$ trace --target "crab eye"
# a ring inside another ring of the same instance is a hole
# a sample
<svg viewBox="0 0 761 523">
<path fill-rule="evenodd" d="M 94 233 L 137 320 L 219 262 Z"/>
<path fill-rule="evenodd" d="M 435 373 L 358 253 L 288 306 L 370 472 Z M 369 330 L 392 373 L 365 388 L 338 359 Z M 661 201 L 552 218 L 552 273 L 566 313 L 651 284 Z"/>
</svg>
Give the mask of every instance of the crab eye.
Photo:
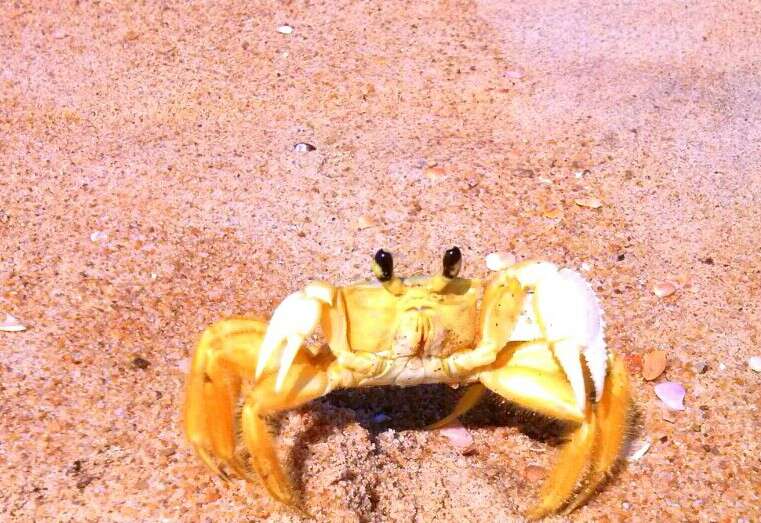
<svg viewBox="0 0 761 523">
<path fill-rule="evenodd" d="M 460 249 L 456 246 L 446 251 L 443 260 L 443 275 L 447 278 L 455 278 L 458 274 L 460 270 L 462 262 L 462 255 Z"/>
<path fill-rule="evenodd" d="M 381 249 L 376 252 L 374 257 L 373 272 L 379 281 L 384 282 L 391 280 L 393 276 L 393 259 L 391 253 L 390 253 Z"/>
</svg>

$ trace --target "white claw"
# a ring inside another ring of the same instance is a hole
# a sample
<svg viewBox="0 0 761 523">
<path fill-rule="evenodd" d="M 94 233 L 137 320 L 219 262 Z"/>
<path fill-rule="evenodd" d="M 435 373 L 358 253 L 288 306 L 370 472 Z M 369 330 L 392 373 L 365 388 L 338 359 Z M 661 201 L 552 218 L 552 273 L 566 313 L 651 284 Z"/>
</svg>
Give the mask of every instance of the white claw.
<svg viewBox="0 0 761 523">
<path fill-rule="evenodd" d="M 280 390 L 289 369 L 305 338 L 312 333 L 320 321 L 322 303 L 301 291 L 289 295 L 274 311 L 262 343 L 255 373 L 255 380 L 260 379 L 269 361 L 278 351 L 284 350 L 280 357 L 278 375 L 276 381 L 276 391 Z"/>
<path fill-rule="evenodd" d="M 299 336 L 290 337 L 284 350 L 281 358 L 275 385 L 275 392 L 280 393 L 287 374 L 303 342 L 303 338 Z"/>
<path fill-rule="evenodd" d="M 583 413 L 586 408 L 586 392 L 584 376 L 581 361 L 581 354 L 578 346 L 573 340 L 564 340 L 553 343 L 555 356 L 563 369 L 568 379 L 573 391 L 577 407 Z"/>
<path fill-rule="evenodd" d="M 561 350 L 556 350 L 556 356 L 561 363 L 574 390 L 577 401 L 583 397 L 584 385 L 583 375 L 578 358 L 581 349 L 590 372 L 596 401 L 600 400 L 603 391 L 607 368 L 607 351 L 604 340 L 604 324 L 600 305 L 589 283 L 577 272 L 567 269 L 562 269 L 554 274 L 545 276 L 537 285 L 536 305 L 545 327 L 547 339 L 557 347 L 566 347 Z M 567 369 L 561 358 L 567 358 L 569 363 Z M 576 367 L 580 376 L 574 376 L 569 373 L 577 373 Z"/>
<path fill-rule="evenodd" d="M 258 381 L 261 377 L 268 361 L 275 352 L 282 344 L 282 339 L 280 333 L 269 327 L 266 333 L 259 350 L 259 355 L 255 372 L 255 380 Z"/>
</svg>

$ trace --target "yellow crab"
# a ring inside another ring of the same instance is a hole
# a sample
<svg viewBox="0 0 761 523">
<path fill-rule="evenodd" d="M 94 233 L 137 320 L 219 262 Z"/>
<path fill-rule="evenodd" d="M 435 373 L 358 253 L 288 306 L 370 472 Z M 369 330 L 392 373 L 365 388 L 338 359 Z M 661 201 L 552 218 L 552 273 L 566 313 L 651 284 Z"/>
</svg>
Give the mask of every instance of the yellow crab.
<svg viewBox="0 0 761 523">
<path fill-rule="evenodd" d="M 442 275 L 401 279 L 394 275 L 392 255 L 380 249 L 374 257 L 373 270 L 377 280 L 338 288 L 323 282 L 310 283 L 304 290 L 289 295 L 275 310 L 269 323 L 253 318 L 236 317 L 219 321 L 204 331 L 194 357 L 188 381 L 184 423 L 186 436 L 204 462 L 217 474 L 228 477 L 220 464 L 248 479 L 248 468 L 236 451 L 236 427 L 239 422 L 252 465 L 272 497 L 294 507 L 298 501 L 279 462 L 265 422 L 266 415 L 296 407 L 340 388 L 392 385 L 409 386 L 427 383 L 472 384 L 449 416 L 434 426 L 445 425 L 474 406 L 487 388 L 516 405 L 575 426 L 530 515 L 537 518 L 562 510 L 571 511 L 592 495 L 616 463 L 624 439 L 630 405 L 629 379 L 622 361 L 605 348 L 601 310 L 591 287 L 578 273 L 547 262 L 523 262 L 499 268 L 490 283 L 458 277 L 462 258 L 458 247 L 445 252 Z M 309 344 L 319 324 L 327 344 Z M 236 415 L 239 396 L 243 397 L 242 413 Z"/>
</svg>

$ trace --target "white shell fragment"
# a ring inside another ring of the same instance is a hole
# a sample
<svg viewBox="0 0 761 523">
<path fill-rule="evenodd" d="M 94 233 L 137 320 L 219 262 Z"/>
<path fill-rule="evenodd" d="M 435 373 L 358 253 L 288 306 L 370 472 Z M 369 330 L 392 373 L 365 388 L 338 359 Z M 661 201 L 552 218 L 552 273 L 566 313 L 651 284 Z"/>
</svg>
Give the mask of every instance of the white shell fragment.
<svg viewBox="0 0 761 523">
<path fill-rule="evenodd" d="M 603 204 L 600 199 L 594 198 L 580 198 L 574 200 L 574 203 L 579 206 L 594 209 L 602 208 Z"/>
<path fill-rule="evenodd" d="M 670 296 L 676 292 L 676 286 L 674 283 L 667 281 L 663 281 L 661 282 L 657 282 L 653 287 L 653 292 L 656 296 L 660 298 Z"/>
<path fill-rule="evenodd" d="M 488 269 L 492 271 L 500 271 L 508 268 L 516 263 L 516 259 L 515 254 L 499 252 L 493 252 L 486 256 L 486 264 Z"/>
<path fill-rule="evenodd" d="M 0 331 L 7 332 L 18 332 L 25 331 L 27 328 L 16 318 L 10 314 L 6 314 L 5 318 L 0 324 Z"/>
<path fill-rule="evenodd" d="M 761 372 L 761 356 L 754 356 L 749 358 L 748 362 L 749 366 L 753 371 L 757 372 Z"/>
<path fill-rule="evenodd" d="M 293 33 L 294 29 L 292 26 L 285 24 L 287 25 L 282 25 L 277 28 L 277 33 L 288 35 Z"/>
<path fill-rule="evenodd" d="M 672 411 L 680 411 L 685 410 L 684 404 L 685 390 L 681 384 L 674 382 L 663 382 L 665 383 L 660 383 L 655 386 L 655 392 L 659 399 Z"/>
<path fill-rule="evenodd" d="M 104 241 L 108 239 L 108 235 L 106 232 L 102 231 L 95 231 L 91 233 L 90 238 L 91 241 L 94 242 Z"/>
<path fill-rule="evenodd" d="M 648 438 L 647 438 L 639 442 L 638 448 L 628 455 L 627 461 L 634 462 L 640 460 L 648 451 L 652 445 L 652 441 Z"/>
<path fill-rule="evenodd" d="M 311 152 L 317 149 L 314 145 L 304 142 L 300 143 L 298 143 L 294 145 L 293 149 L 295 152 L 304 153 Z"/>
<path fill-rule="evenodd" d="M 470 449 L 474 443 L 473 437 L 472 436 L 467 429 L 465 429 L 459 421 L 454 421 L 454 422 L 438 431 L 443 435 L 456 447 L 463 449 Z"/>
</svg>

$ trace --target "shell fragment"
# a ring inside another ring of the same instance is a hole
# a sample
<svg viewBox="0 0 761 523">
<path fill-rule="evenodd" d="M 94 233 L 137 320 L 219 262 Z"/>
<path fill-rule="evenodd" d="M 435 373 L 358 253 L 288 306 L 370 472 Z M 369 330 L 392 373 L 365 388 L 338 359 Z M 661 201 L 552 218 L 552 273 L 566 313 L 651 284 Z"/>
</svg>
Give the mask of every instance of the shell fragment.
<svg viewBox="0 0 761 523">
<path fill-rule="evenodd" d="M 488 269 L 492 271 L 500 271 L 508 268 L 516 263 L 516 256 L 510 253 L 494 252 L 486 256 L 486 264 Z"/>
<path fill-rule="evenodd" d="M 7 332 L 18 332 L 25 331 L 27 328 L 16 318 L 10 314 L 6 314 L 5 318 L 0 324 L 0 331 Z"/>
</svg>

